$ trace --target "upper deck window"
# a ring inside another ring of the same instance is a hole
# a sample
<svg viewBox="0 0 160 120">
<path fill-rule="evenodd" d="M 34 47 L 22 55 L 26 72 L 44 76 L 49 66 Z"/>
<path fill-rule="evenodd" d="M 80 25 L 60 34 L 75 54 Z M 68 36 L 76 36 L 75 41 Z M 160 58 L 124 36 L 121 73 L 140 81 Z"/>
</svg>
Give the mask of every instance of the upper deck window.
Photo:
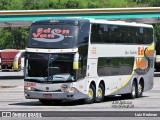
<svg viewBox="0 0 160 120">
<path fill-rule="evenodd" d="M 101 24 L 92 24 L 91 33 L 91 43 L 98 43 L 103 44 L 107 43 L 122 44 L 151 44 L 153 41 L 153 30 L 152 28 L 142 27 L 127 26 L 119 25 Z"/>
</svg>

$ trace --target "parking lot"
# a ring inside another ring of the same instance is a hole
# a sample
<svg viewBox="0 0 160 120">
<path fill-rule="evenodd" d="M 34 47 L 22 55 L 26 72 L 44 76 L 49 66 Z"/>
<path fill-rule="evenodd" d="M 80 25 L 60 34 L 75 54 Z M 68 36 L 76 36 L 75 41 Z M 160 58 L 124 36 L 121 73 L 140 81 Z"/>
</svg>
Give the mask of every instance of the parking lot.
<svg viewBox="0 0 160 120">
<path fill-rule="evenodd" d="M 145 117 L 143 116 L 139 116 L 141 112 L 147 111 L 146 115 L 147 114 L 152 115 L 150 114 L 157 115 L 156 118 L 160 116 L 160 85 L 160 77 L 154 77 L 154 86 L 152 90 L 145 92 L 144 93 L 142 98 L 132 99 L 123 99 L 119 96 L 113 97 L 106 97 L 104 101 L 105 102 L 100 103 L 88 104 L 82 104 L 81 102 L 77 101 L 65 101 L 60 104 L 45 105 L 41 104 L 38 100 L 34 99 L 25 99 L 24 94 L 24 86 L 23 88 L 24 83 L 23 79 L 16 79 L 16 77 L 23 77 L 23 71 L 19 72 L 0 72 L 1 78 L 2 76 L 8 78 L 10 78 L 11 77 L 15 79 L 0 79 L 0 110 L 1 112 L 6 111 L 16 111 L 14 112 L 21 111 L 34 112 L 38 111 L 42 112 L 42 116 L 44 117 L 45 116 L 58 117 L 59 120 L 61 120 L 60 117 L 67 117 L 67 119 L 71 119 L 76 116 L 79 117 L 88 117 L 87 119 L 91 117 L 100 117 L 102 120 L 106 118 L 102 118 L 105 117 L 126 117 L 130 116 L 135 117 Z M 98 118 L 94 118 L 91 120 L 95 120 Z M 77 118 L 82 120 L 84 119 L 82 118 Z M 123 118 L 123 120 L 127 119 Z M 54 110 L 54 115 L 53 113 Z M 80 112 L 75 112 L 78 111 Z M 101 117 L 99 116 L 102 115 Z"/>
</svg>

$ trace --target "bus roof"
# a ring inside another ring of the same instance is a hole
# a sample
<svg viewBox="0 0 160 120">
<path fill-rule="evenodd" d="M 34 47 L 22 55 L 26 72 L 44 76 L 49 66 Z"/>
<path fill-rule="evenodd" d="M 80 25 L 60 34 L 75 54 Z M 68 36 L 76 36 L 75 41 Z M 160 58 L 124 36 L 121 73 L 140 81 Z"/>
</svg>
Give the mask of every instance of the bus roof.
<svg viewBox="0 0 160 120">
<path fill-rule="evenodd" d="M 133 22 L 117 21 L 109 21 L 105 19 L 101 20 L 103 19 L 98 19 L 82 18 L 77 18 L 73 17 L 75 18 L 69 17 L 71 18 L 59 18 L 49 19 L 34 21 L 32 24 L 32 25 L 37 24 L 55 24 L 53 23 L 58 24 L 58 23 L 61 24 L 71 24 L 78 25 L 78 23 L 88 22 L 93 23 L 103 24 L 118 25 L 130 26 L 141 27 L 146 27 L 153 28 L 153 26 L 148 24 L 139 23 Z"/>
<path fill-rule="evenodd" d="M 78 18 L 55 18 L 53 19 L 49 19 L 34 21 L 32 24 L 32 25 L 37 24 L 69 24 L 78 25 L 78 23 L 89 22 L 89 20 L 88 19 Z"/>
<path fill-rule="evenodd" d="M 118 21 L 110 21 L 103 19 L 105 20 L 99 19 L 90 19 L 90 23 L 94 23 L 103 24 L 118 25 L 130 26 L 141 27 L 148 27 L 153 28 L 153 26 L 152 25 L 140 23 L 132 22 Z"/>
</svg>

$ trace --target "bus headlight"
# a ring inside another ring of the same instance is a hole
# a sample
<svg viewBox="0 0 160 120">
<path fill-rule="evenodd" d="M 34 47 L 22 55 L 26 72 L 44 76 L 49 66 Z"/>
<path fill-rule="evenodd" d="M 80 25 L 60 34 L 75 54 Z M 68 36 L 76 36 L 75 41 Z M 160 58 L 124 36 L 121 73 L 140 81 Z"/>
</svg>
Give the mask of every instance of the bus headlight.
<svg viewBox="0 0 160 120">
<path fill-rule="evenodd" d="M 71 92 L 75 91 L 75 87 L 69 87 L 65 89 L 61 89 L 61 91 L 66 92 Z"/>
<path fill-rule="evenodd" d="M 36 89 L 36 88 L 28 86 L 26 86 L 25 85 L 24 90 L 35 91 Z"/>
<path fill-rule="evenodd" d="M 61 91 L 65 92 L 63 91 L 68 92 L 66 91 L 70 92 L 75 90 L 75 87 L 69 87 L 65 84 L 62 84 L 61 87 Z"/>
<path fill-rule="evenodd" d="M 62 92 L 67 91 L 68 87 L 68 85 L 64 84 L 62 84 L 61 87 L 61 91 L 64 91 Z"/>
</svg>

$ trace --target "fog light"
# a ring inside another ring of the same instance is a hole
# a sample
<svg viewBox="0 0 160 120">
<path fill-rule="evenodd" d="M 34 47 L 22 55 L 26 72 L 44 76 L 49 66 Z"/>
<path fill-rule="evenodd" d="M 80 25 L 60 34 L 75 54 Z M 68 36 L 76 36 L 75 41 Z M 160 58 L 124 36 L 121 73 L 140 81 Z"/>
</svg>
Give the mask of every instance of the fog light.
<svg viewBox="0 0 160 120">
<path fill-rule="evenodd" d="M 24 90 L 31 90 L 31 87 L 27 86 L 24 86 Z"/>
<path fill-rule="evenodd" d="M 28 95 L 26 94 L 23 95 L 26 97 L 28 97 Z"/>
</svg>

